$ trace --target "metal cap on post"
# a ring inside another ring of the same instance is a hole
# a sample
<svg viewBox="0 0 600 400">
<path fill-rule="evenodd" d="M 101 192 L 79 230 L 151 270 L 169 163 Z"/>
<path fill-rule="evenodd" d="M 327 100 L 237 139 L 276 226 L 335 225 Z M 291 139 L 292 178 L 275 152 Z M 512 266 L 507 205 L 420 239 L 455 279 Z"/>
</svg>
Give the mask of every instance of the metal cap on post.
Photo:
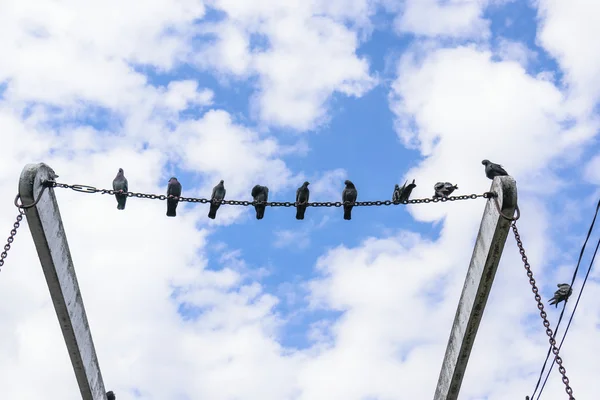
<svg viewBox="0 0 600 400">
<path fill-rule="evenodd" d="M 490 191 L 495 192 L 498 197 L 489 199 L 485 208 L 478 235 L 451 331 L 436 390 L 433 400 L 456 400 L 458 396 L 469 358 L 493 282 L 510 227 L 511 221 L 503 216 L 511 218 L 517 208 L 517 191 L 515 179 L 510 176 L 500 176 L 493 179 Z"/>
<path fill-rule="evenodd" d="M 19 185 L 19 193 L 26 217 L 37 251 L 74 370 L 83 400 L 106 400 L 106 394 L 102 377 L 73 263 L 53 188 L 48 188 L 46 182 L 54 180 L 57 176 L 51 168 L 45 164 L 26 164 L 21 175 Z"/>
</svg>

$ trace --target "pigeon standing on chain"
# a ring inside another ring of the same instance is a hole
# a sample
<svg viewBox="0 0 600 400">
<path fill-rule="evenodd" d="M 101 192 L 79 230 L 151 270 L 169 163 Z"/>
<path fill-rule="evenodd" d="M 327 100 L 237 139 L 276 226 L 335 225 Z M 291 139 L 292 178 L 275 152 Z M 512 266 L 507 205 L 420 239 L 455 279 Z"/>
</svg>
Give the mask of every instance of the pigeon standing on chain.
<svg viewBox="0 0 600 400">
<path fill-rule="evenodd" d="M 116 400 L 116 397 L 113 391 L 109 391 L 106 393 L 107 399 L 108 400 Z"/>
<path fill-rule="evenodd" d="M 572 293 L 572 289 L 570 285 L 565 283 L 564 283 L 556 285 L 559 289 L 555 292 L 553 298 L 552 297 L 549 301 L 550 305 L 555 305 L 555 307 L 558 307 L 558 303 L 564 301 L 566 302 Z"/>
<path fill-rule="evenodd" d="M 493 180 L 496 176 L 508 176 L 508 174 L 506 170 L 500 165 L 492 162 L 488 160 L 483 160 L 482 163 L 485 167 L 485 171 L 486 177 Z"/>
<path fill-rule="evenodd" d="M 395 203 L 400 203 L 400 198 L 404 188 L 405 188 L 406 184 L 406 181 L 402 188 L 400 188 L 398 184 L 395 184 L 394 191 L 392 197 L 392 202 Z"/>
<path fill-rule="evenodd" d="M 269 190 L 267 186 L 255 185 L 252 190 L 251 194 L 255 202 L 268 202 L 268 194 Z M 258 220 L 263 219 L 266 206 L 266 204 L 256 204 L 254 205 L 256 212 L 256 219 Z"/>
<path fill-rule="evenodd" d="M 439 182 L 434 185 L 434 189 L 435 193 L 434 192 L 433 198 L 446 198 L 455 191 L 458 187 L 457 185 L 453 185 L 449 182 Z"/>
<path fill-rule="evenodd" d="M 221 202 L 224 198 L 226 193 L 226 189 L 224 187 L 224 180 L 221 180 L 213 189 L 211 197 L 211 201 L 210 208 L 208 215 L 209 218 L 214 219 L 216 218 L 216 214 L 221 204 Z"/>
<path fill-rule="evenodd" d="M 415 179 L 413 179 L 412 183 L 407 185 L 405 184 L 403 187 L 400 197 L 400 202 L 408 201 L 411 194 L 413 190 L 417 185 L 415 183 Z"/>
<path fill-rule="evenodd" d="M 174 176 L 168 181 L 167 196 L 174 196 L 167 198 L 167 211 L 166 215 L 170 217 L 176 217 L 176 210 L 182 191 L 182 186 Z"/>
<path fill-rule="evenodd" d="M 297 189 L 296 196 L 296 204 L 297 202 L 296 209 L 297 209 L 296 214 L 296 220 L 303 220 L 304 218 L 305 212 L 307 208 L 307 205 L 301 205 L 300 203 L 309 203 L 309 196 L 310 192 L 308 188 L 309 183 L 307 180 L 302 186 Z"/>
<path fill-rule="evenodd" d="M 351 220 L 351 212 L 355 202 L 357 198 L 357 190 L 354 184 L 351 181 L 347 180 L 343 183 L 345 183 L 345 187 L 342 193 L 342 199 L 344 211 L 344 220 Z M 350 203 L 352 204 L 345 204 Z"/>
<path fill-rule="evenodd" d="M 115 193 L 115 197 L 117 201 L 117 210 L 124 210 L 128 196 L 124 193 L 128 192 L 128 182 L 124 175 L 124 171 L 120 167 L 116 176 L 113 181 L 113 190 L 116 191 L 123 192 L 121 193 Z"/>
</svg>

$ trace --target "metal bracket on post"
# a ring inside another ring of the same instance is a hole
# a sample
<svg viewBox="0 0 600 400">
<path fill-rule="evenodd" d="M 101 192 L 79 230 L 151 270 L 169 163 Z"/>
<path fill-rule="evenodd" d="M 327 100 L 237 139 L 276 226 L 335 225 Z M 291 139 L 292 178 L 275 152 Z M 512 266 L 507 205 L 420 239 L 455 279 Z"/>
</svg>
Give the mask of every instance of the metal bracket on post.
<svg viewBox="0 0 600 400">
<path fill-rule="evenodd" d="M 510 228 L 511 221 L 503 216 L 512 216 L 517 208 L 517 190 L 515 180 L 509 176 L 494 177 L 490 191 L 495 192 L 498 197 L 488 200 L 484 212 L 475 246 L 451 331 L 436 390 L 433 400 L 457 400 L 467 366 L 469 358 L 487 301 Z"/>
<path fill-rule="evenodd" d="M 73 263 L 54 191 L 44 186 L 48 181 L 52 181 L 57 176 L 47 164 L 26 164 L 21 175 L 19 185 L 19 194 L 23 205 L 33 205 L 24 209 L 25 214 L 37 251 L 72 364 L 83 400 L 107 400 L 106 393 L 87 318 Z"/>
</svg>

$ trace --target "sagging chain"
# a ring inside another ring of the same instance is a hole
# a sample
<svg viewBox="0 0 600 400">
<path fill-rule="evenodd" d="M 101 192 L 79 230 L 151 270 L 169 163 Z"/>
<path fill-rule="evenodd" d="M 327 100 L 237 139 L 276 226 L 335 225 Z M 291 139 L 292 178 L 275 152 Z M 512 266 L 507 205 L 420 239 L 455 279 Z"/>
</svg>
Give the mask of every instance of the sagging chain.
<svg viewBox="0 0 600 400">
<path fill-rule="evenodd" d="M 436 203 L 441 202 L 482 198 L 492 198 L 496 194 L 492 192 L 486 192 L 482 194 L 476 194 L 455 196 L 451 196 L 446 198 L 434 198 L 414 199 L 401 202 L 394 202 L 390 200 L 382 201 L 358 201 L 353 203 L 354 206 L 386 206 L 404 204 Z M 124 192 L 106 189 L 98 189 L 92 186 L 74 184 L 74 185 L 53 182 L 51 186 L 61 188 L 66 188 L 85 193 L 96 193 L 113 195 L 116 194 L 125 194 L 129 197 L 163 200 L 174 196 L 150 194 L 131 192 Z M 250 206 L 263 204 L 273 207 L 294 207 L 299 204 L 303 205 L 305 203 L 289 202 L 263 202 L 230 200 L 222 200 L 219 204 Z M 342 202 L 309 202 L 304 205 L 312 207 L 340 207 L 345 204 Z M 205 198 L 195 198 L 179 197 L 179 201 L 183 202 L 202 203 L 210 203 L 212 200 Z"/>
<path fill-rule="evenodd" d="M 17 231 L 20 226 L 20 222 L 22 221 L 24 212 L 22 209 L 19 209 L 19 213 L 16 218 L 16 222 L 13 224 L 13 228 L 10 232 L 10 236 L 8 237 L 7 242 L 4 246 L 3 250 L 0 254 L 0 272 L 4 264 L 6 258 L 16 235 Z"/>
<path fill-rule="evenodd" d="M 556 345 L 556 342 L 554 338 L 553 331 L 550 327 L 550 323 L 547 318 L 547 314 L 544 309 L 544 306 L 541 300 L 537 286 L 527 257 L 516 225 L 516 220 L 512 220 L 511 226 L 524 264 L 534 295 L 543 322 L 553 353 L 555 356 L 555 360 L 559 367 L 558 369 L 562 376 L 562 380 L 565 386 L 565 391 L 569 396 L 569 400 L 576 400 L 573 396 L 573 391 L 569 384 L 569 380 L 566 374 L 566 370 L 562 364 L 563 360 L 559 355 L 559 350 Z"/>
</svg>

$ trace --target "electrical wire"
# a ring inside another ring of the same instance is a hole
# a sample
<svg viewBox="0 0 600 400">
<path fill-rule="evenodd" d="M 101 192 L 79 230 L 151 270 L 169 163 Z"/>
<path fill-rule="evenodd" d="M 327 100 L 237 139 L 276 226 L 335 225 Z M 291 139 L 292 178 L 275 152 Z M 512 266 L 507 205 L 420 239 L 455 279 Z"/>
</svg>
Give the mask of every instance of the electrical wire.
<svg viewBox="0 0 600 400">
<path fill-rule="evenodd" d="M 599 199 L 595 212 L 594 217 L 589 228 L 586 238 L 581 249 L 577 264 L 574 272 L 572 278 L 570 286 L 572 288 L 575 280 L 588 242 L 592 233 L 600 208 L 600 201 Z M 539 374 L 539 377 L 532 395 L 530 399 L 533 399 L 538 389 L 551 353 L 552 347 L 550 346 L 547 353 L 545 360 Z M 553 336 L 554 340 L 555 339 L 565 311 L 568 301 L 565 301 L 556 327 Z M 553 366 L 555 361 L 553 359 L 552 366 Z M 572 313 L 571 318 L 572 320 L 573 315 Z M 564 339 L 564 333 L 563 335 L 563 341 Z M 541 390 L 538 399 L 541 394 Z M 591 270 L 591 263 L 590 268 Z M 588 272 L 589 275 L 589 269 Z M 587 274 L 586 277 L 587 280 Z M 562 340 L 561 343 L 562 346 Z"/>
<path fill-rule="evenodd" d="M 574 315 L 576 311 L 584 289 L 588 278 L 591 271 L 597 254 L 600 247 L 600 238 L 599 238 L 589 266 L 586 274 L 583 281 L 581 289 L 578 296 L 574 307 L 570 317 L 566 328 L 558 348 L 560 350 L 562 346 L 572 322 Z M 540 390 L 537 400 L 539 400 L 542 393 L 545 387 L 547 381 L 555 363 L 553 360 Z"/>
</svg>

